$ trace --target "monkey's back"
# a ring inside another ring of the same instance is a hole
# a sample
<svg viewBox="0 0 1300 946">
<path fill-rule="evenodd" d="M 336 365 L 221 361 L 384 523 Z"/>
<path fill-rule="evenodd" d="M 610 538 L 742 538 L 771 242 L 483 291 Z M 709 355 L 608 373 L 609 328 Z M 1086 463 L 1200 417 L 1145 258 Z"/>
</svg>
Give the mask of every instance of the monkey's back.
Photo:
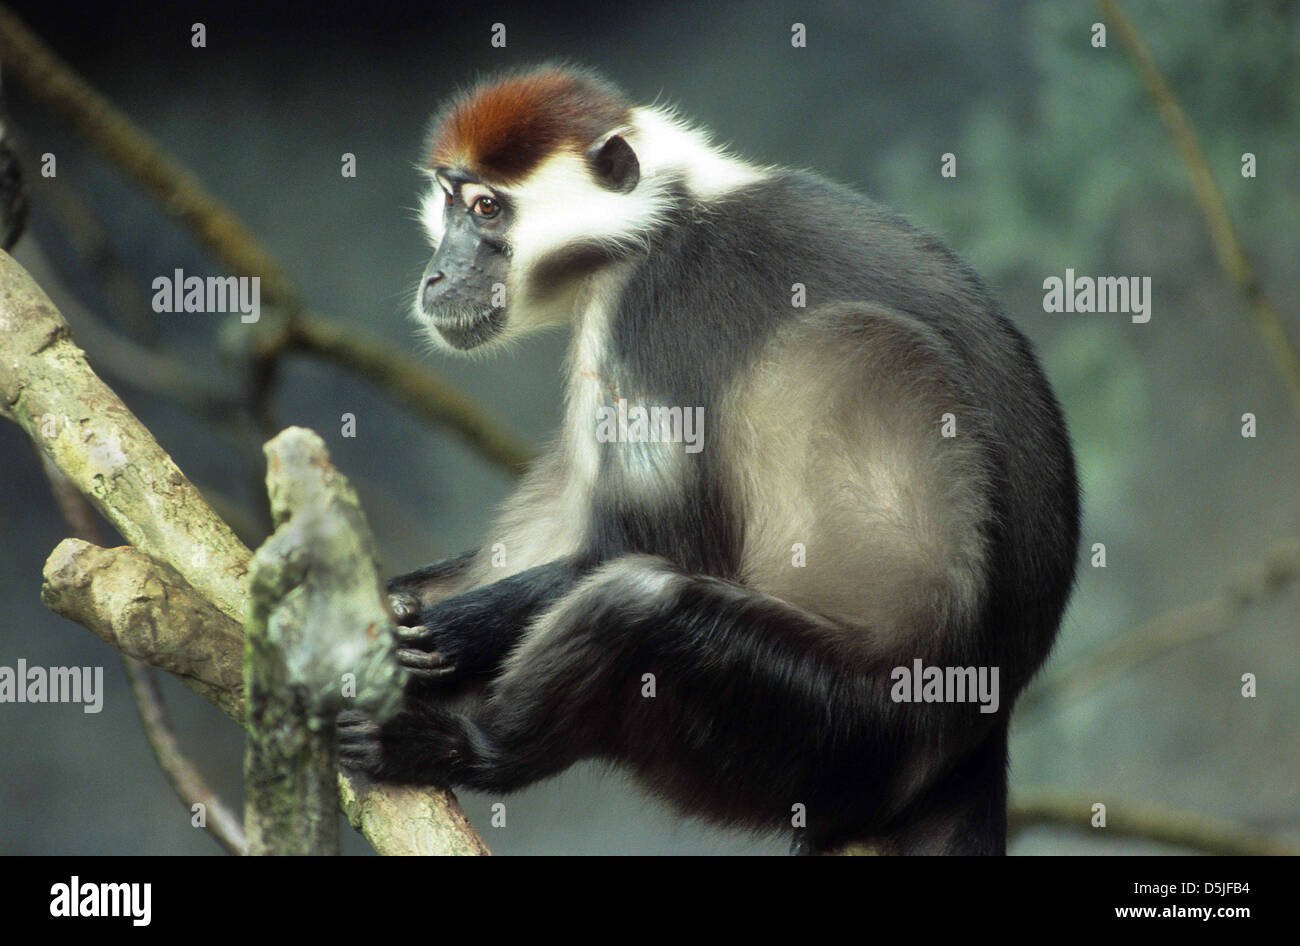
<svg viewBox="0 0 1300 946">
<path fill-rule="evenodd" d="M 705 505 L 738 510 L 728 535 L 739 579 L 832 618 L 885 629 L 884 639 L 910 639 L 925 626 L 939 639 L 967 627 L 995 629 L 1009 682 L 1023 683 L 1049 650 L 1073 578 L 1078 532 L 1078 486 L 1063 416 L 1028 342 L 1002 314 L 976 274 L 942 242 L 849 189 L 804 172 L 781 172 L 706 205 L 687 202 L 634 271 L 612 325 L 613 348 L 631 376 L 671 404 L 702 405 L 719 421 L 720 449 L 702 456 L 703 483 L 719 472 L 731 495 Z M 792 569 L 795 545 L 804 545 L 809 563 Z"/>
</svg>

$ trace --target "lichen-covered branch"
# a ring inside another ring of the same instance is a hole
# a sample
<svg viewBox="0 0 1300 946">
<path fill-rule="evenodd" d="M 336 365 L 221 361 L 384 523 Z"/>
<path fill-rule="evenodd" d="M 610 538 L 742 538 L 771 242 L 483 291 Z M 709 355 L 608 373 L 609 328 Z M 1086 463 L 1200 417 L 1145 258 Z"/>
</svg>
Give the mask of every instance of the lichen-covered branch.
<svg viewBox="0 0 1300 946">
<path fill-rule="evenodd" d="M 155 669 L 134 657 L 121 653 L 143 730 L 161 770 L 187 808 L 202 804 L 206 813 L 206 827 L 212 837 L 230 853 L 242 856 L 246 849 L 242 828 L 222 799 L 211 789 L 197 768 L 184 752 L 168 717 Z M 72 535 L 87 542 L 103 544 L 103 539 L 90 504 L 48 458 L 41 455 L 42 465 L 56 502 Z"/>
<path fill-rule="evenodd" d="M 33 441 L 135 548 L 106 550 L 72 538 L 60 543 L 46 563 L 43 599 L 54 610 L 90 628 L 119 649 L 152 665 L 173 671 L 232 716 L 242 720 L 242 622 L 249 606 L 245 582 L 250 554 L 135 417 L 89 367 L 61 315 L 18 263 L 0 252 L 0 414 L 18 422 Z M 413 793 L 382 785 L 354 784 L 344 787 L 346 809 L 379 853 L 487 853 L 449 794 L 422 789 L 418 805 L 403 804 Z M 426 816 L 445 817 L 437 827 L 422 823 Z"/>
<path fill-rule="evenodd" d="M 374 542 L 354 490 L 330 463 L 323 441 L 309 429 L 288 428 L 266 444 L 268 492 L 276 530 L 255 553 L 250 567 L 251 605 L 246 629 L 245 670 L 248 740 L 245 758 L 246 824 L 251 854 L 337 854 L 336 721 L 340 709 L 353 707 L 380 721 L 400 710 L 402 680 Z"/>
<path fill-rule="evenodd" d="M 242 626 L 194 590 L 175 570 L 130 547 L 105 549 L 72 537 L 58 544 L 46 561 L 43 573 L 42 601 L 49 609 L 84 626 L 122 653 L 173 674 L 239 723 L 243 721 Z"/>
<path fill-rule="evenodd" d="M 75 331 L 78 342 L 92 355 L 97 369 L 121 388 L 148 393 L 194 412 L 209 422 L 230 425 L 239 406 L 237 386 L 229 380 L 229 374 L 189 364 L 175 354 L 139 344 L 120 334 L 89 311 L 64 285 L 60 275 L 39 240 L 29 233 L 15 253 L 33 280 L 50 296 Z"/>
<path fill-rule="evenodd" d="M 74 344 L 67 323 L 43 292 L 12 257 L 0 252 L 0 334 L 6 351 L 0 362 L 0 411 L 21 425 L 30 438 L 135 548 L 171 566 L 186 582 L 226 615 L 241 621 L 248 550 L 214 512 L 153 437 L 89 366 L 84 353 Z"/>
<path fill-rule="evenodd" d="M 382 838 L 383 848 L 376 844 L 379 853 L 392 856 L 427 855 L 482 856 L 490 853 L 485 843 L 451 796 L 415 786 L 391 785 L 379 790 L 359 775 L 340 779 L 342 807 L 353 826 L 369 839 Z"/>
</svg>

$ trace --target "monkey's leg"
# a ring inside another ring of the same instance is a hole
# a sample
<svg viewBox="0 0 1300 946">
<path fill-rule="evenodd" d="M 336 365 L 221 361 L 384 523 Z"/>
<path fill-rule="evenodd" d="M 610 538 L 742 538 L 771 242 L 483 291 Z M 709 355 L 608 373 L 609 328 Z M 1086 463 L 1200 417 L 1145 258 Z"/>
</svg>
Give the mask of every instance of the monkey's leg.
<svg viewBox="0 0 1300 946">
<path fill-rule="evenodd" d="M 583 757 L 599 757 L 627 763 L 663 794 L 724 821 L 787 830 L 805 816 L 813 848 L 884 829 L 905 813 L 908 801 L 933 780 L 916 763 L 918 745 L 975 743 L 972 731 L 994 723 L 972 706 L 897 703 L 890 699 L 892 659 L 871 660 L 840 628 L 784 602 L 723 581 L 684 574 L 662 559 L 632 555 L 593 573 L 538 620 L 488 689 L 487 701 L 457 708 L 439 697 L 412 700 L 398 719 L 376 731 L 368 767 L 379 777 L 441 782 L 491 791 L 510 791 L 557 772 Z M 926 763 L 941 773 L 941 761 Z"/>
<path fill-rule="evenodd" d="M 450 772 L 453 783 L 486 790 L 512 790 L 552 774 L 583 757 L 598 757 L 625 763 L 670 799 L 723 821 L 789 830 L 806 817 L 812 847 L 855 821 L 885 816 L 905 754 L 905 714 L 889 698 L 889 667 L 874 665 L 844 640 L 844 632 L 823 619 L 776 599 L 725 581 L 685 574 L 661 558 L 631 555 L 598 570 L 539 621 L 490 687 L 487 702 L 463 721 L 456 760 Z"/>
</svg>

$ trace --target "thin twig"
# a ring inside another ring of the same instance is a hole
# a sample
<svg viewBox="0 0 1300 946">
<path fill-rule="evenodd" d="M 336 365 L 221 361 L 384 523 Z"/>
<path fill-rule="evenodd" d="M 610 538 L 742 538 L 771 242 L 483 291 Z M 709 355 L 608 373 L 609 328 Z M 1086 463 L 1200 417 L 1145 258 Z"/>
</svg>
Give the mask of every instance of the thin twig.
<svg viewBox="0 0 1300 946">
<path fill-rule="evenodd" d="M 243 855 L 248 849 L 241 822 L 208 785 L 196 768 L 188 759 L 175 736 L 171 722 L 166 712 L 156 672 L 145 664 L 129 656 L 122 656 L 143 726 L 158 764 L 182 801 L 192 810 L 197 803 L 205 807 L 206 828 L 230 854 Z"/>
<path fill-rule="evenodd" d="M 73 70 L 6 6 L 0 6 L 0 55 L 8 75 L 20 80 L 31 93 L 73 122 L 85 138 L 150 194 L 173 216 L 194 233 L 199 242 L 239 274 L 261 277 L 263 298 L 291 310 L 299 307 L 298 294 L 270 253 L 231 211 L 205 189 L 196 176 L 167 154 Z"/>
<path fill-rule="evenodd" d="M 353 328 L 343 329 L 312 313 L 303 313 L 288 328 L 282 342 L 288 349 L 321 356 L 360 375 L 391 395 L 410 410 L 457 432 L 462 440 L 486 459 L 517 475 L 524 473 L 535 453 L 519 438 L 505 429 L 476 406 L 472 399 L 430 373 L 417 360 L 392 351 L 379 341 Z"/>
<path fill-rule="evenodd" d="M 196 766 L 189 760 L 176 736 L 165 706 L 155 672 L 148 665 L 126 654 L 120 654 L 129 679 L 132 693 L 145 735 L 160 768 L 183 803 L 192 810 L 197 803 L 203 805 L 206 812 L 207 828 L 218 843 L 231 854 L 245 854 L 246 845 L 241 824 L 221 798 L 210 788 Z M 65 475 L 46 456 L 41 455 L 42 466 L 56 502 L 72 535 L 97 545 L 106 544 L 90 505 Z"/>
<path fill-rule="evenodd" d="M 1115 0 L 1097 0 L 1102 13 L 1112 24 L 1137 71 L 1144 87 L 1154 102 L 1189 170 L 1193 192 L 1205 218 L 1207 229 L 1220 265 L 1245 297 L 1255 325 L 1290 389 L 1296 408 L 1300 412 L 1300 352 L 1287 334 L 1280 316 L 1266 296 L 1257 275 L 1244 250 L 1192 124 L 1136 28 Z"/>
<path fill-rule="evenodd" d="M 1187 812 L 1171 812 L 1146 806 L 1106 801 L 1106 827 L 1092 827 L 1092 806 L 1103 799 L 1069 795 L 1059 792 L 1036 791 L 1019 794 L 1008 808 L 1009 834 L 1014 836 L 1030 826 L 1043 825 L 1065 828 L 1103 838 L 1123 837 L 1171 845 L 1219 855 L 1268 856 L 1294 856 L 1300 853 L 1300 847 L 1249 827 Z"/>
<path fill-rule="evenodd" d="M 14 13 L 0 4 L 0 53 L 7 71 L 33 94 L 68 118 L 77 131 L 187 227 L 213 255 L 236 273 L 260 276 L 262 300 L 283 309 L 289 334 L 259 327 L 264 336 L 254 348 L 248 383 L 249 409 L 266 434 L 274 431 L 268 402 L 279 372 L 278 359 L 292 349 L 314 353 L 363 375 L 430 420 L 450 427 L 488 460 L 518 474 L 534 454 L 531 449 L 483 411 L 471 399 L 435 377 L 419 363 L 304 310 L 300 296 L 271 253 L 249 232 L 237 215 L 203 187 L 197 177 L 170 156 L 41 41 Z"/>
<path fill-rule="evenodd" d="M 1061 672 L 1033 686 L 1021 701 L 1019 708 L 1031 711 L 1052 708 L 1087 695 L 1110 675 L 1142 666 L 1182 646 L 1208 638 L 1235 627 L 1235 620 L 1245 607 L 1281 593 L 1300 578 L 1300 541 L 1286 540 L 1275 545 L 1262 560 L 1241 568 L 1232 582 L 1214 597 L 1198 603 L 1165 612 L 1093 653 L 1073 661 Z"/>
</svg>

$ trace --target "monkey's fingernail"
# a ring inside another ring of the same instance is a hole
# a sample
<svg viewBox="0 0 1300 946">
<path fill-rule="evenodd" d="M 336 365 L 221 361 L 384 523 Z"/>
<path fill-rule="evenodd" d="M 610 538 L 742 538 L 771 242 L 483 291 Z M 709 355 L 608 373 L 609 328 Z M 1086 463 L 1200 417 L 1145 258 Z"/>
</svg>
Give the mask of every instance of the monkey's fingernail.
<svg viewBox="0 0 1300 946">
<path fill-rule="evenodd" d="M 425 641 L 429 639 L 433 636 L 433 630 L 429 627 L 425 625 L 412 626 L 414 627 L 401 626 L 396 629 L 396 635 L 399 641 L 404 644 L 417 644 Z"/>
<path fill-rule="evenodd" d="M 436 651 L 430 652 L 412 649 L 398 649 L 397 654 L 398 662 L 409 669 L 416 669 L 420 670 L 446 668 L 450 669 L 451 663 L 444 655 Z"/>
<path fill-rule="evenodd" d="M 353 738 L 373 734 L 379 732 L 379 725 L 371 720 L 358 720 L 346 723 L 340 722 L 337 727 L 341 731 L 346 729 L 348 736 Z"/>
<path fill-rule="evenodd" d="M 423 681 L 436 681 L 455 677 L 457 672 L 455 667 L 449 667 L 429 668 L 420 668 L 408 667 L 407 671 L 411 676 Z"/>
</svg>

